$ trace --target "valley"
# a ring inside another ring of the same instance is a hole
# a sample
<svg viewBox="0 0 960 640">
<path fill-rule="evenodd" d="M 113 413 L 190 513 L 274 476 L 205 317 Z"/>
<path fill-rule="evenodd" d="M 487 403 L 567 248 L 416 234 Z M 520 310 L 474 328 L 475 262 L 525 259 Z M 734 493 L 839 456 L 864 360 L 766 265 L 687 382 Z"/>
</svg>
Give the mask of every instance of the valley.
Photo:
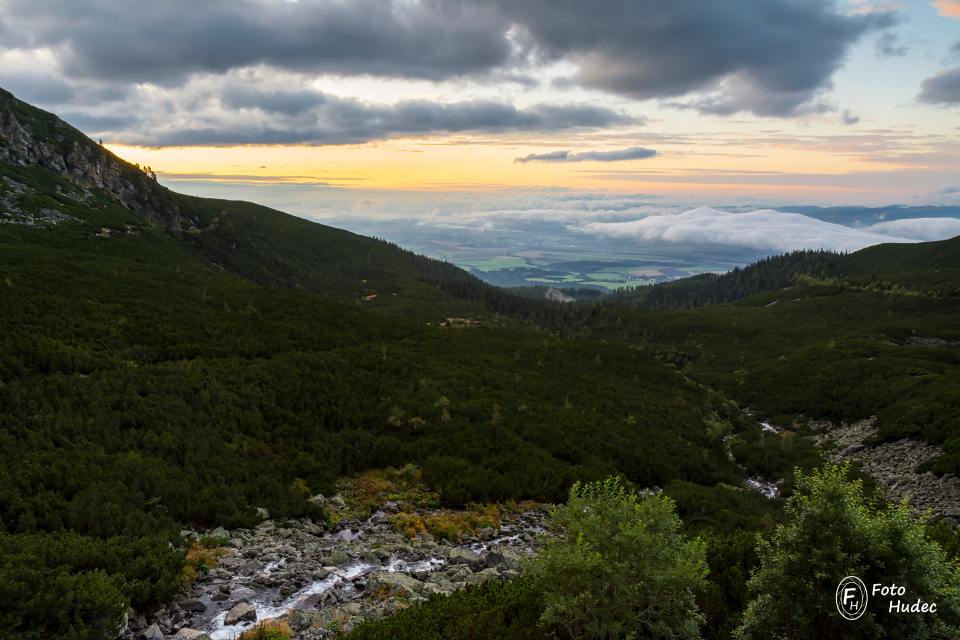
<svg viewBox="0 0 960 640">
<path fill-rule="evenodd" d="M 760 572 L 765 545 L 795 531 L 797 510 L 824 494 L 878 520 L 874 528 L 902 526 L 947 585 L 958 550 L 956 497 L 960 440 L 954 425 L 960 401 L 960 252 L 957 241 L 880 245 L 853 253 L 795 252 L 758 260 L 743 268 L 562 302 L 498 287 L 442 260 L 255 204 L 178 195 L 57 118 L 0 92 L 0 436 L 0 630 L 18 638 L 219 639 L 273 633 L 252 623 L 282 617 L 280 638 L 452 637 L 464 624 L 488 637 L 550 637 L 540 618 L 561 606 L 544 594 L 584 574 L 607 585 L 642 552 L 557 570 L 563 560 L 577 557 L 576 528 L 604 543 L 648 544 L 651 557 L 677 563 L 653 572 L 659 592 L 684 594 L 697 614 L 682 622 L 707 638 L 727 638 L 749 619 L 751 574 Z M 494 247 L 471 268 L 492 273 L 533 264 L 567 283 L 613 287 L 670 276 L 660 256 L 612 270 L 592 255 L 511 254 Z M 932 509 L 936 518 L 921 523 L 886 510 L 884 496 Z M 714 270 L 692 259 L 675 268 L 691 273 Z M 815 438 L 829 421 L 836 443 Z M 958 629 L 947 608 L 939 628 Z M 660 529 L 637 529 L 637 513 Z"/>
</svg>

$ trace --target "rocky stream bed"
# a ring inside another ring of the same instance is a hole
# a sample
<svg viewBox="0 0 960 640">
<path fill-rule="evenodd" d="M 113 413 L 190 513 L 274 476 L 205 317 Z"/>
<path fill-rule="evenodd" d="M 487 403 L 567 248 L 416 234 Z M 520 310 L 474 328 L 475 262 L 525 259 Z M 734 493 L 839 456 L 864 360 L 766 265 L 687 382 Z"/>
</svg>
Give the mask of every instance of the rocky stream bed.
<svg viewBox="0 0 960 640">
<path fill-rule="evenodd" d="M 521 559 L 534 553 L 537 534 L 542 533 L 546 509 L 540 508 L 504 516 L 499 529 L 487 528 L 454 544 L 422 532 L 412 540 L 392 529 L 389 520 L 399 507 L 389 502 L 365 521 L 344 521 L 330 531 L 308 520 L 265 521 L 253 529 L 185 532 L 188 537 L 210 536 L 227 540 L 217 566 L 201 576 L 180 599 L 154 611 L 131 614 L 124 637 L 130 639 L 231 640 L 258 622 L 284 617 L 297 639 L 327 638 L 348 630 L 365 618 L 377 618 L 438 593 L 449 593 L 466 585 L 519 576 Z"/>
</svg>

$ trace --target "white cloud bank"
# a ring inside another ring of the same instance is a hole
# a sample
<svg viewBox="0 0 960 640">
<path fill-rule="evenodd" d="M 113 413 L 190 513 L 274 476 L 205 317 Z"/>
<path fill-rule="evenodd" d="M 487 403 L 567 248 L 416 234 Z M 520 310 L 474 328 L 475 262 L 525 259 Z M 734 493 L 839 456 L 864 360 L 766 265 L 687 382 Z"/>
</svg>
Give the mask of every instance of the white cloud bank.
<svg viewBox="0 0 960 640">
<path fill-rule="evenodd" d="M 914 242 L 947 238 L 960 234 L 960 218 L 917 218 L 885 222 L 863 228 L 854 228 L 828 222 L 796 213 L 789 213 L 768 209 L 745 212 L 727 212 L 708 207 L 702 207 L 677 214 L 653 215 L 635 220 L 619 222 L 590 222 L 570 226 L 572 230 L 595 235 L 636 240 L 702 244 L 719 244 L 785 252 L 804 249 L 825 249 L 837 251 L 854 251 L 876 244 L 894 242 Z"/>
</svg>

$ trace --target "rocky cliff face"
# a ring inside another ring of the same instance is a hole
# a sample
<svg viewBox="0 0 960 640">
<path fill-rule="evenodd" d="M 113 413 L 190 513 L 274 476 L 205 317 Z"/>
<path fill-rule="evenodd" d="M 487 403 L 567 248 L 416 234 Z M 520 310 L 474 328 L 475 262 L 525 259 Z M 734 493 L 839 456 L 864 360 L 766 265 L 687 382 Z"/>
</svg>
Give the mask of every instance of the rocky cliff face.
<svg viewBox="0 0 960 640">
<path fill-rule="evenodd" d="M 0 161 L 22 166 L 39 165 L 70 179 L 82 187 L 100 189 L 110 194 L 150 223 L 169 230 L 180 230 L 195 226 L 195 222 L 183 213 L 167 190 L 149 176 L 132 165 L 122 160 L 55 116 L 31 107 L 0 88 Z"/>
</svg>

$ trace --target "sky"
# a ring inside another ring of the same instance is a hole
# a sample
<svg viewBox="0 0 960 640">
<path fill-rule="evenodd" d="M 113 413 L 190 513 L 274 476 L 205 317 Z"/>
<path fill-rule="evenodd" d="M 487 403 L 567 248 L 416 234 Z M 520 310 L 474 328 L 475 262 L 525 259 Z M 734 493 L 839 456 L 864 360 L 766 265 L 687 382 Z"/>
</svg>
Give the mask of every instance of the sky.
<svg viewBox="0 0 960 640">
<path fill-rule="evenodd" d="M 60 116 L 128 160 L 152 167 L 169 187 L 202 195 L 236 195 L 278 206 L 295 201 L 294 211 L 323 217 L 337 207 L 360 211 L 369 201 L 432 202 L 457 193 L 457 198 L 598 192 L 613 200 L 627 194 L 671 203 L 960 204 L 960 0 L 336 0 L 0 0 L 0 86 Z"/>
</svg>

